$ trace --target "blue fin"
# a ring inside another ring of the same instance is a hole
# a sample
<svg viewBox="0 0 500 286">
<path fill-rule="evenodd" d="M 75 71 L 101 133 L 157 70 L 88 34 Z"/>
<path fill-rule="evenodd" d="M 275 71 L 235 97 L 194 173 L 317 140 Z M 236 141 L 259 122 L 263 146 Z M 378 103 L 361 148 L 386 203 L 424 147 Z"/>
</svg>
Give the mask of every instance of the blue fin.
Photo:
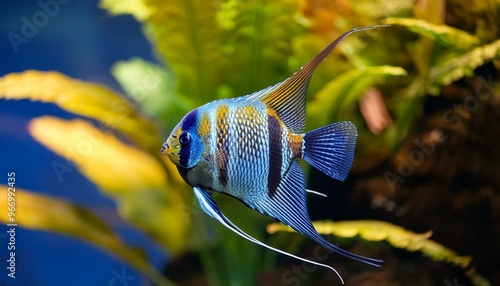
<svg viewBox="0 0 500 286">
<path fill-rule="evenodd" d="M 388 25 L 381 25 L 377 26 L 371 26 L 352 29 L 342 34 L 321 51 L 311 60 L 289 78 L 282 82 L 276 85 L 255 93 L 248 95 L 246 99 L 262 100 L 268 106 L 275 110 L 285 125 L 295 133 L 300 133 L 304 129 L 306 113 L 305 108 L 305 99 L 310 79 L 318 65 L 325 60 L 328 55 L 333 51 L 335 47 L 351 34 L 357 32 L 386 26 Z"/>
<path fill-rule="evenodd" d="M 270 246 L 254 238 L 243 231 L 239 228 L 233 223 L 221 212 L 216 203 L 212 197 L 209 193 L 197 187 L 194 187 L 194 192 L 197 199 L 202 209 L 209 215 L 216 219 L 222 224 L 226 227 L 240 236 L 252 242 L 269 249 L 302 261 L 323 267 L 327 268 L 335 272 L 343 284 L 345 283 L 337 270 L 332 267 L 328 265 L 306 259 L 292 254 L 276 248 Z"/>
<path fill-rule="evenodd" d="M 329 176 L 338 180 L 343 181 L 346 177 L 352 164 L 357 135 L 357 131 L 355 125 L 350 122 L 338 122 L 306 133 L 304 136 L 304 142 L 303 159 L 312 166 Z"/>
<path fill-rule="evenodd" d="M 355 260 L 360 261 L 373 266 L 380 267 L 381 260 L 366 257 L 351 253 L 330 243 L 315 230 L 312 224 L 308 214 L 306 202 L 306 196 L 305 179 L 303 171 L 297 162 L 293 161 L 278 188 L 274 196 L 254 201 L 244 201 L 251 207 L 291 227 L 300 233 L 306 235 L 329 250 Z"/>
</svg>

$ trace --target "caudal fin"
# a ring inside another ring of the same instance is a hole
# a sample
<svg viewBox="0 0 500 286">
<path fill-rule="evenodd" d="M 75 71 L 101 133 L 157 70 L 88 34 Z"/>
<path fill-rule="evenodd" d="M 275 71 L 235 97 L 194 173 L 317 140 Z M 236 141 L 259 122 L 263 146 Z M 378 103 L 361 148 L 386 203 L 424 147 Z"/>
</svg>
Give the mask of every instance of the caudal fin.
<svg viewBox="0 0 500 286">
<path fill-rule="evenodd" d="M 329 176 L 338 180 L 343 181 L 346 177 L 352 164 L 357 136 L 357 131 L 355 125 L 350 122 L 340 122 L 319 128 L 309 132 L 304 135 L 304 142 L 303 159 L 312 166 Z"/>
</svg>

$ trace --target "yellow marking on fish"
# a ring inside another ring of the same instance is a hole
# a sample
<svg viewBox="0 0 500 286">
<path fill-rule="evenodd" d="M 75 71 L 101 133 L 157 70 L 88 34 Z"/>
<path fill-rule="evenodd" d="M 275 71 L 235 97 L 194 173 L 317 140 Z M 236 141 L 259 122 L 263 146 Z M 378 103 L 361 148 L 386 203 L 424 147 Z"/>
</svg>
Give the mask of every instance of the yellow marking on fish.
<svg viewBox="0 0 500 286">
<path fill-rule="evenodd" d="M 244 113 L 248 119 L 258 119 L 257 112 L 256 114 L 256 109 L 252 106 L 247 106 L 245 107 L 244 108 Z"/>
<path fill-rule="evenodd" d="M 262 125 L 264 124 L 264 120 L 267 120 L 265 116 L 260 115 L 256 108 L 252 106 L 248 106 L 245 108 L 245 112 L 248 117 L 249 118 L 257 125 Z"/>
<path fill-rule="evenodd" d="M 218 107 L 216 111 L 216 121 L 219 122 L 226 122 L 227 120 L 228 115 L 229 111 L 229 108 L 227 104 L 223 104 Z M 229 126 L 219 126 L 219 128 L 226 128 Z"/>
<path fill-rule="evenodd" d="M 289 133 L 288 134 L 288 148 L 293 151 L 292 152 L 294 158 L 302 158 L 303 137 L 303 135 L 301 134 L 294 134 L 291 132 Z"/>
<path fill-rule="evenodd" d="M 246 114 L 250 117 L 254 116 L 255 114 L 255 108 L 252 106 L 246 106 L 245 108 Z"/>
<path fill-rule="evenodd" d="M 229 132 L 229 126 L 228 122 L 229 112 L 229 106 L 225 104 L 218 107 L 216 111 L 216 161 L 218 168 L 218 179 L 221 185 L 226 186 L 228 182 L 229 178 L 228 172 L 229 156 L 228 136 Z"/>
<path fill-rule="evenodd" d="M 211 130 L 211 126 L 210 121 L 207 114 L 205 112 L 202 116 L 198 131 L 199 135 L 203 138 L 209 136 Z"/>
</svg>

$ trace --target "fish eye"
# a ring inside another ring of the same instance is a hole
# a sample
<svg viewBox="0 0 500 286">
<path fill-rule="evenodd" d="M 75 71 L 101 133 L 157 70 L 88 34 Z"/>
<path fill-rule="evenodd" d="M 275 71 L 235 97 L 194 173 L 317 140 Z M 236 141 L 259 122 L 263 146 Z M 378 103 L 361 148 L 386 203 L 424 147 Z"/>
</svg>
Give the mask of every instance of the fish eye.
<svg viewBox="0 0 500 286">
<path fill-rule="evenodd" d="M 192 139 L 191 134 L 188 132 L 184 131 L 180 133 L 179 138 L 179 142 L 181 145 L 182 146 L 187 146 L 191 143 Z"/>
</svg>

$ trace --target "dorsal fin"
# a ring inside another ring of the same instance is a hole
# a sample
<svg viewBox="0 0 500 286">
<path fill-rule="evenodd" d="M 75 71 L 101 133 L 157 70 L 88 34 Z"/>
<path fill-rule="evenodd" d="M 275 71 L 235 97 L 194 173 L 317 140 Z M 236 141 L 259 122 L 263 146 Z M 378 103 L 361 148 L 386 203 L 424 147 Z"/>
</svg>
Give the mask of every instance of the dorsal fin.
<svg viewBox="0 0 500 286">
<path fill-rule="evenodd" d="M 316 68 L 333 50 L 340 43 L 351 34 L 360 31 L 368 30 L 386 26 L 388 25 L 379 25 L 377 26 L 371 26 L 356 28 L 350 30 L 344 33 L 332 42 L 320 52 L 311 60 L 289 78 L 282 82 L 268 88 L 252 94 L 247 97 L 249 99 L 255 99 L 262 100 L 268 106 L 275 110 L 285 125 L 293 131 L 291 132 L 301 133 L 305 126 L 305 98 L 310 80 Z"/>
</svg>

